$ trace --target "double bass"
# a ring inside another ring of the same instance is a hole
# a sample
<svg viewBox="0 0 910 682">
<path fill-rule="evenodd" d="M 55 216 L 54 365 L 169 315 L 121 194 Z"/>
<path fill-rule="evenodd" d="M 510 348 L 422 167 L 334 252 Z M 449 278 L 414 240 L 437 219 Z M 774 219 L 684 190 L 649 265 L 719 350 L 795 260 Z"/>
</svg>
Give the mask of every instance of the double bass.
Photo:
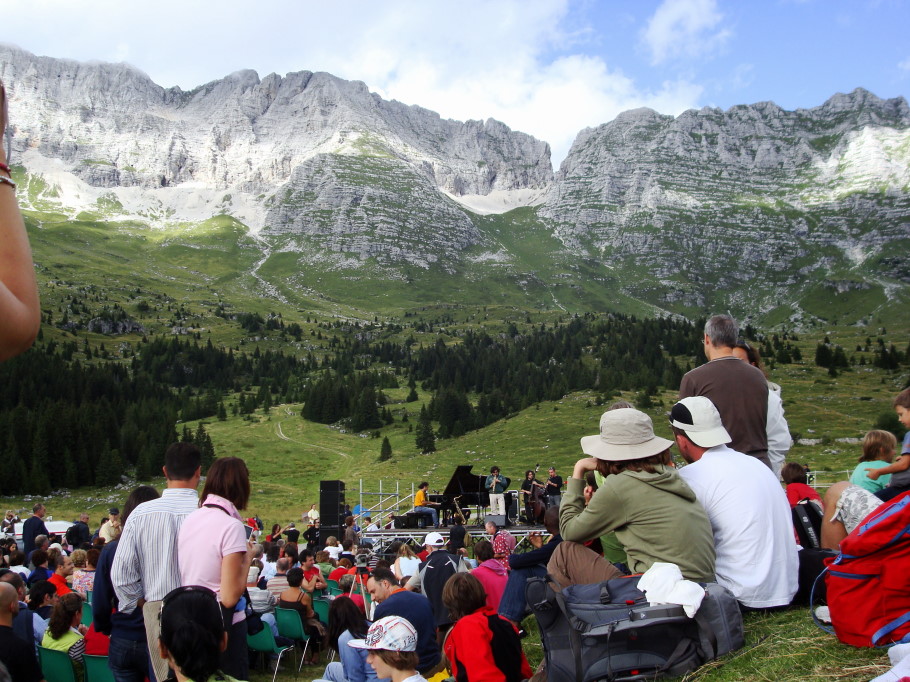
<svg viewBox="0 0 910 682">
<path fill-rule="evenodd" d="M 539 462 L 534 469 L 535 479 L 531 490 L 527 507 L 530 512 L 530 516 L 527 523 L 541 524 L 546 510 L 546 505 L 544 499 L 544 486 L 536 481 L 536 474 L 539 469 L 540 465 Z"/>
</svg>

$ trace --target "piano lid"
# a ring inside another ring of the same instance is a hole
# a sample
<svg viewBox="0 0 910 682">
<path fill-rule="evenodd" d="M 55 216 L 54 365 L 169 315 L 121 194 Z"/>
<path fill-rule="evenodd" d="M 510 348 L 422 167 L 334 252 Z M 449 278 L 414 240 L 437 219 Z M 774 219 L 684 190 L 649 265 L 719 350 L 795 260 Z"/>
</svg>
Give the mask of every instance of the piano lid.
<svg viewBox="0 0 910 682">
<path fill-rule="evenodd" d="M 472 465 L 459 465 L 456 469 L 444 491 L 443 494 L 448 496 L 471 495 L 487 495 L 484 486 L 486 475 L 480 475 L 472 473 Z"/>
</svg>

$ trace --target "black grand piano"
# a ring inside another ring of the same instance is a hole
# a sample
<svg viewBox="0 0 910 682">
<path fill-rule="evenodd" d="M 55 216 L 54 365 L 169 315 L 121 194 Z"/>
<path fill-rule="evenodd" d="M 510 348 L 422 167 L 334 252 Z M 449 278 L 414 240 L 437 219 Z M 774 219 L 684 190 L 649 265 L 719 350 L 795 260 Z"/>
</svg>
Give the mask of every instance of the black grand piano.
<svg viewBox="0 0 910 682">
<path fill-rule="evenodd" d="M 472 465 L 460 465 L 456 469 L 443 492 L 428 495 L 428 500 L 439 504 L 439 510 L 440 522 L 444 525 L 449 525 L 452 517 L 456 512 L 456 503 L 464 513 L 466 525 L 470 525 L 468 519 L 471 512 L 465 507 L 472 506 L 482 508 L 489 507 L 489 494 L 485 487 L 486 474 L 479 475 L 472 473 Z M 512 509 L 511 497 L 514 493 L 506 491 L 506 510 Z"/>
</svg>

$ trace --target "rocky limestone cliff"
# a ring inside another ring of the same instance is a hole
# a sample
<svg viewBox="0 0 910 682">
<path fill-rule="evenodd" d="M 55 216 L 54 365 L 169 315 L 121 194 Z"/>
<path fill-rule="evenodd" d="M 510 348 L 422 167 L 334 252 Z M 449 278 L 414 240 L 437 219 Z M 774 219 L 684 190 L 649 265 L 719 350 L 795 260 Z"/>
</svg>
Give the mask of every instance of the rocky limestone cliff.
<svg viewBox="0 0 910 682">
<path fill-rule="evenodd" d="M 825 277 L 882 254 L 890 242 L 910 236 L 910 111 L 904 98 L 881 100 L 861 88 L 847 95 L 837 94 L 820 107 L 788 112 L 769 102 L 718 109 L 690 110 L 675 118 L 644 109 L 625 112 L 609 123 L 580 132 L 539 212 L 568 246 L 595 254 L 610 266 L 653 279 L 650 291 L 636 291 L 658 305 L 671 305 L 685 299 L 695 306 L 710 304 L 710 292 L 718 287 L 745 301 L 754 295 L 748 284 L 786 292 L 820 269 Z M 872 274 L 907 280 L 906 260 Z"/>
<path fill-rule="evenodd" d="M 469 218 L 445 193 L 455 196 L 545 188 L 552 179 L 549 145 L 492 120 L 456 122 L 422 108 L 383 100 L 359 82 L 345 81 L 325 73 L 302 72 L 260 79 L 254 71 L 241 71 L 188 92 L 161 88 L 140 71 L 124 64 L 85 63 L 40 57 L 10 46 L 0 46 L 1 75 L 10 93 L 14 159 L 45 179 L 62 205 L 75 211 L 96 208 L 100 199 L 123 214 L 171 222 L 201 220 L 224 212 L 235 216 L 257 232 L 323 234 L 329 246 L 369 256 L 378 252 L 419 262 L 427 261 L 426 235 L 405 241 L 423 244 L 419 252 L 378 239 L 369 244 L 355 235 L 376 234 L 377 224 L 394 223 L 396 231 L 408 231 L 415 223 L 404 216 L 420 213 L 434 222 L 436 249 L 462 249 L 478 238 Z M 317 202 L 298 212 L 301 197 L 309 197 L 316 187 Z M 386 209 L 394 201 L 409 206 L 404 213 Z M 332 167 L 346 170 L 318 175 Z"/>
</svg>

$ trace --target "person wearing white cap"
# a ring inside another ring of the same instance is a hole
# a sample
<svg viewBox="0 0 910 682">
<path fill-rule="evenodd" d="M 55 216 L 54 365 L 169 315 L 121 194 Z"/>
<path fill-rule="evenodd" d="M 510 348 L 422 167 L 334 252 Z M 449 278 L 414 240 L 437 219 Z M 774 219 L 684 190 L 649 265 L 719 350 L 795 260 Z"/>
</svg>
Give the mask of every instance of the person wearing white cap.
<svg viewBox="0 0 910 682">
<path fill-rule="evenodd" d="M 581 448 L 587 456 L 577 461 L 560 506 L 560 531 L 563 541 L 556 549 L 548 565 L 548 572 L 564 586 L 579 583 L 593 583 L 619 576 L 621 572 L 606 560 L 580 544 L 612 531 L 625 548 L 629 569 L 634 573 L 645 572 L 656 562 L 676 563 L 686 579 L 702 582 L 713 582 L 715 556 L 710 523 L 694 493 L 670 464 L 669 451 L 672 441 L 655 436 L 651 419 L 644 413 L 630 407 L 606 411 L 600 419 L 600 434 L 581 438 Z M 586 507 L 584 499 L 585 474 L 594 469 L 606 477 L 602 486 L 595 492 Z"/>
<path fill-rule="evenodd" d="M 445 540 L 440 532 L 430 532 L 425 538 L 424 544 L 428 553 L 427 559 L 421 564 L 405 585 L 408 590 L 415 591 L 419 589 L 428 599 L 432 608 L 437 628 L 445 628 L 455 621 L 442 599 L 443 589 L 447 580 L 456 573 L 466 573 L 470 570 L 466 563 L 460 555 L 451 554 L 444 549 Z"/>
<path fill-rule="evenodd" d="M 798 550 L 794 540 L 790 509 L 784 492 L 771 470 L 757 459 L 736 451 L 727 446 L 731 439 L 714 404 L 705 396 L 686 397 L 674 405 L 670 413 L 670 421 L 680 453 L 689 464 L 680 469 L 680 475 L 691 487 L 710 518 L 716 551 L 716 575 L 718 583 L 729 589 L 743 606 L 755 609 L 785 606 L 791 602 L 798 588 Z"/>
<path fill-rule="evenodd" d="M 379 619 L 370 626 L 364 639 L 354 639 L 348 642 L 348 646 L 358 649 L 365 649 L 369 651 L 367 661 L 376 672 L 377 677 L 390 679 L 394 682 L 426 682 L 425 678 L 416 671 L 418 656 L 416 652 L 417 642 L 417 631 L 409 621 L 399 616 L 388 616 Z"/>
</svg>

